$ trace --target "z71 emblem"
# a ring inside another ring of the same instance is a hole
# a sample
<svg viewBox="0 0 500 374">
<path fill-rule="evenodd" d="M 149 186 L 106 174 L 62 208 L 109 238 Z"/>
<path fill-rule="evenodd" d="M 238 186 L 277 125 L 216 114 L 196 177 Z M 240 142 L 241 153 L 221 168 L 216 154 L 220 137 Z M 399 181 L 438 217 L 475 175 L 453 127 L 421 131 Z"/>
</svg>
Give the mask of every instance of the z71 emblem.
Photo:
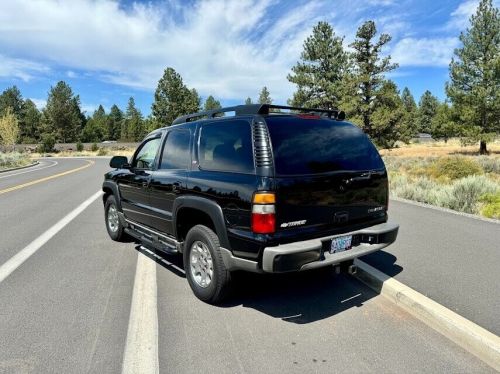
<svg viewBox="0 0 500 374">
<path fill-rule="evenodd" d="M 304 225 L 306 222 L 306 220 L 299 220 L 301 221 L 296 221 L 285 223 L 283 223 L 279 226 L 282 228 L 292 227 L 297 226 Z"/>
</svg>

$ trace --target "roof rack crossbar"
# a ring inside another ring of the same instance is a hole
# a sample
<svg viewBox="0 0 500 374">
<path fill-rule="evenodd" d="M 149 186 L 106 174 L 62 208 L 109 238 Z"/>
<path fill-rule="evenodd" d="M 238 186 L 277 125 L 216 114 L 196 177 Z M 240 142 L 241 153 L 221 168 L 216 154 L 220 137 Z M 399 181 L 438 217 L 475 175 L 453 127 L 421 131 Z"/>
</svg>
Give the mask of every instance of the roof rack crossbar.
<svg viewBox="0 0 500 374">
<path fill-rule="evenodd" d="M 252 104 L 250 105 L 241 105 L 199 112 L 178 117 L 173 123 L 173 125 L 184 123 L 203 118 L 213 118 L 222 113 L 231 112 L 235 112 L 235 116 L 248 115 L 266 115 L 272 113 L 272 109 L 285 109 L 305 113 L 324 113 L 330 118 L 337 118 L 339 111 L 337 108 L 329 109 L 307 108 L 266 104 Z"/>
</svg>

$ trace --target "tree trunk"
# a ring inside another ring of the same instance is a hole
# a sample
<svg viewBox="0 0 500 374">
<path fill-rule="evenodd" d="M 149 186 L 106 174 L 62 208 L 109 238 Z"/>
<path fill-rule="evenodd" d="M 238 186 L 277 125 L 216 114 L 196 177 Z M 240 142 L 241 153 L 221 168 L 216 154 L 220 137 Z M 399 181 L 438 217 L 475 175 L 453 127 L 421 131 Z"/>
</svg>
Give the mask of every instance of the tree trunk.
<svg viewBox="0 0 500 374">
<path fill-rule="evenodd" d="M 480 148 L 479 153 L 482 155 L 484 155 L 488 153 L 486 143 L 485 141 L 481 140 L 480 143 Z"/>
</svg>

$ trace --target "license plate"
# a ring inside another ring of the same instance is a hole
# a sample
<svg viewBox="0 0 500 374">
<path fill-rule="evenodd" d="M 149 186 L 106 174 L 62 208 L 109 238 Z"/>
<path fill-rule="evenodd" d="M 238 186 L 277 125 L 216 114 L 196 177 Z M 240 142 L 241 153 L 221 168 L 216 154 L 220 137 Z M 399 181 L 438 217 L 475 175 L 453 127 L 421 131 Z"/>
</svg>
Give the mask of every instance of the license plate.
<svg viewBox="0 0 500 374">
<path fill-rule="evenodd" d="M 330 253 L 336 253 L 344 251 L 350 249 L 352 244 L 352 235 L 347 235 L 349 236 L 344 236 L 333 238 L 331 244 Z"/>
</svg>

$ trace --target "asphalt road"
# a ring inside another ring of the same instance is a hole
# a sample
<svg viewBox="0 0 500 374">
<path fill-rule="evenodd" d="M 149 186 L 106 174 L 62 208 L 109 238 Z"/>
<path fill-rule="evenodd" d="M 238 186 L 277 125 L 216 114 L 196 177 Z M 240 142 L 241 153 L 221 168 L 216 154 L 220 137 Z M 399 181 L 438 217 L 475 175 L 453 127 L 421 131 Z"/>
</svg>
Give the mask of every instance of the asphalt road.
<svg viewBox="0 0 500 374">
<path fill-rule="evenodd" d="M 391 219 L 400 224 L 399 236 L 396 242 L 385 250 L 366 256 L 363 260 L 423 294 L 499 336 L 500 334 L 500 224 L 488 222 L 442 211 L 391 200 L 389 214 Z"/>
<path fill-rule="evenodd" d="M 351 277 L 334 276 L 327 270 L 282 276 L 268 276 L 241 274 L 236 278 L 236 293 L 226 304 L 216 307 L 202 303 L 192 295 L 177 257 L 159 257 L 143 250 L 135 243 L 116 243 L 109 239 L 104 226 L 102 202 L 99 197 L 65 226 L 60 227 L 60 220 L 99 190 L 108 159 L 91 159 L 94 163 L 83 169 L 19 188 L 11 188 L 62 173 L 91 164 L 83 159 L 54 159 L 58 164 L 47 168 L 54 160 L 46 160 L 30 173 L 0 173 L 0 272 L 12 258 L 37 244 L 44 244 L 0 282 L 0 373 L 120 373 L 134 341 L 154 358 L 160 372 L 210 373 L 301 372 L 423 372 L 487 373 L 493 371 L 468 353 Z M 156 305 L 155 321 L 140 318 L 141 305 Z M 397 277 L 413 272 L 409 259 Z M 391 208 L 394 217 L 405 212 L 394 203 Z M 47 237 L 47 231 L 56 225 L 61 229 L 51 237 Z M 140 327 L 138 335 L 131 334 L 132 326 Z M 401 241 L 412 234 L 402 230 Z M 47 242 L 32 241 L 44 235 Z"/>
</svg>

